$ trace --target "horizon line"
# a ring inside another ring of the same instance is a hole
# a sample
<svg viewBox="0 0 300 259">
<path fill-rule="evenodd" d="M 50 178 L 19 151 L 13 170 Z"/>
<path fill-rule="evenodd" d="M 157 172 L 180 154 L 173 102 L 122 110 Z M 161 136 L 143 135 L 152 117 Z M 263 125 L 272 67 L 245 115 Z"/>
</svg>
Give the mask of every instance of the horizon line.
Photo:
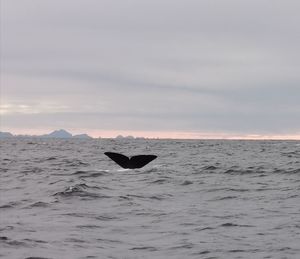
<svg viewBox="0 0 300 259">
<path fill-rule="evenodd" d="M 300 140 L 300 133 L 286 134 L 275 134 L 258 133 L 218 132 L 211 132 L 189 131 L 148 131 L 116 130 L 108 130 L 86 129 L 68 128 L 66 131 L 70 132 L 72 135 L 83 134 L 87 134 L 95 139 L 101 138 L 106 139 L 113 139 L 119 136 L 127 137 L 131 136 L 135 138 L 156 139 L 162 139 L 203 140 Z M 6 128 L 5 130 L 0 129 L 0 132 L 9 132 L 14 135 L 21 135 L 36 136 L 48 134 L 58 129 L 20 129 L 10 130 Z"/>
</svg>

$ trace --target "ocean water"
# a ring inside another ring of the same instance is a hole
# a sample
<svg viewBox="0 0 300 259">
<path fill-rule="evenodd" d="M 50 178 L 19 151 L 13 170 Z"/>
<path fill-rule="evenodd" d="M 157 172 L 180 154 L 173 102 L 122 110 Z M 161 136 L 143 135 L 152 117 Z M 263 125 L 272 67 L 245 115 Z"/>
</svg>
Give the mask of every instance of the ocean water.
<svg viewBox="0 0 300 259">
<path fill-rule="evenodd" d="M 111 140 L 105 139 L 83 140 L 7 139 L 1 139 L 0 144 L 1 152 L 0 171 L 0 258 L 87 258 L 251 258 L 300 258 L 300 141 L 266 141 L 168 140 Z M 103 154 L 106 151 L 120 152 L 127 155 L 146 154 L 155 154 L 159 157 L 143 168 L 136 170 L 124 170 Z"/>
</svg>

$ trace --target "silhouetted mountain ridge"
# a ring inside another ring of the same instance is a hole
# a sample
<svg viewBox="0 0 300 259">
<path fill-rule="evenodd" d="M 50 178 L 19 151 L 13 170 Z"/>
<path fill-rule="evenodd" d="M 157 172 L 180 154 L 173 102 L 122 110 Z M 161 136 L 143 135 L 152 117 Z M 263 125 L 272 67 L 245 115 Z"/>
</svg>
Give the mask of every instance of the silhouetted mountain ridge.
<svg viewBox="0 0 300 259">
<path fill-rule="evenodd" d="M 48 134 L 38 135 L 13 135 L 12 133 L 8 132 L 0 132 L 0 138 L 10 138 L 19 137 L 23 138 L 27 137 L 42 138 L 52 138 L 67 139 L 71 138 L 82 139 L 91 139 L 93 138 L 86 134 L 84 134 L 72 135 L 71 133 L 63 129 L 58 129 L 60 130 L 56 130 Z"/>
</svg>

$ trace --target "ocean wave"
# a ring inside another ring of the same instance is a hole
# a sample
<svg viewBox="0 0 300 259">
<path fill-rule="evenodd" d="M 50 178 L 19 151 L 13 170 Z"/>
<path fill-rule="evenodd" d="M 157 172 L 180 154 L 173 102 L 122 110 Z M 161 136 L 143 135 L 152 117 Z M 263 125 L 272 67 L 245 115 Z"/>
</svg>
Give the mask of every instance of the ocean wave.
<svg viewBox="0 0 300 259">
<path fill-rule="evenodd" d="M 0 205 L 0 209 L 5 209 L 14 208 L 20 205 L 21 203 L 22 202 L 15 201 L 13 202 L 9 202 L 3 205 Z"/>
<path fill-rule="evenodd" d="M 148 182 L 151 184 L 164 184 L 168 182 L 169 182 L 169 178 L 160 178 L 162 179 L 158 179 L 153 181 Z"/>
<path fill-rule="evenodd" d="M 193 181 L 187 180 L 185 180 L 185 181 L 180 184 L 184 186 L 186 185 L 190 185 L 193 184 Z"/>
<path fill-rule="evenodd" d="M 300 151 L 292 151 L 288 152 L 282 152 L 281 155 L 284 156 L 288 157 L 289 158 L 300 158 Z"/>
<path fill-rule="evenodd" d="M 25 168 L 25 169 L 20 171 L 20 173 L 25 174 L 39 173 L 43 172 L 43 168 L 39 167 L 27 167 L 29 168 Z"/>
<path fill-rule="evenodd" d="M 24 258 L 25 259 L 51 259 L 53 258 L 45 257 L 35 256 L 32 256 Z"/>
<path fill-rule="evenodd" d="M 26 242 L 16 240 L 12 239 L 8 238 L 10 237 L 5 236 L 1 236 L 0 239 L 0 245 L 1 243 L 8 246 L 12 246 L 17 248 L 18 247 L 31 247 L 31 245 Z"/>
<path fill-rule="evenodd" d="M 39 201 L 37 202 L 35 202 L 26 207 L 24 207 L 28 209 L 33 208 L 45 208 L 49 206 L 50 206 L 50 204 L 45 202 Z"/>
<path fill-rule="evenodd" d="M 142 246 L 138 247 L 133 247 L 128 250 L 139 250 L 146 251 L 144 250 L 149 251 L 153 252 L 159 250 L 155 247 L 149 246 Z"/>
<path fill-rule="evenodd" d="M 147 200 L 157 200 L 159 201 L 164 200 L 168 198 L 172 197 L 172 195 L 166 194 L 149 195 L 139 195 L 130 194 L 126 195 L 122 195 L 118 197 L 121 199 L 128 200 L 140 199 Z"/>
<path fill-rule="evenodd" d="M 75 184 L 77 185 L 67 187 L 64 191 L 61 191 L 54 194 L 54 196 L 67 197 L 78 197 L 94 199 L 95 198 L 110 198 L 110 196 L 109 196 L 94 192 L 91 192 L 91 190 L 100 189 L 102 188 L 95 186 L 90 186 L 84 183 L 80 183 L 82 184 Z"/>
<path fill-rule="evenodd" d="M 86 162 L 84 162 L 78 159 L 63 159 L 61 162 L 61 164 L 69 167 L 87 166 L 91 165 L 90 164 Z"/>
<path fill-rule="evenodd" d="M 294 142 L 242 141 L 187 141 L 145 140 L 145 142 L 129 141 L 124 142 L 101 139 L 86 142 L 55 140 L 43 140 L 46 144 L 37 140 L 38 145 L 31 145 L 24 141 L 15 140 L 15 144 L 1 140 L 1 173 L 0 190 L 3 195 L 0 205 L 0 258 L 41 259 L 46 257 L 61 258 L 143 258 L 246 258 L 296 258 L 300 251 L 298 247 L 300 226 L 299 221 L 300 161 L 298 157 L 299 149 Z M 160 155 L 160 159 L 143 169 L 136 170 L 122 169 L 116 166 L 101 153 L 111 149 L 117 152 L 141 154 L 145 151 Z"/>
<path fill-rule="evenodd" d="M 252 225 L 247 225 L 239 224 L 228 222 L 226 223 L 224 223 L 219 226 L 222 227 L 255 227 Z"/>
<path fill-rule="evenodd" d="M 202 170 L 207 171 L 213 171 L 218 169 L 218 167 L 213 165 L 210 165 L 203 167 Z"/>
<path fill-rule="evenodd" d="M 265 171 L 261 169 L 263 168 L 258 167 L 260 168 L 253 168 L 249 167 L 251 168 L 244 168 L 246 169 L 240 168 L 241 169 L 230 168 L 223 171 L 224 174 L 237 175 L 254 174 L 264 174 L 265 172 Z"/>
<path fill-rule="evenodd" d="M 108 171 L 103 170 L 99 171 L 93 170 L 81 170 L 77 171 L 71 174 L 74 175 L 78 175 L 80 179 L 81 178 L 94 178 L 106 175 L 108 174 Z"/>
</svg>

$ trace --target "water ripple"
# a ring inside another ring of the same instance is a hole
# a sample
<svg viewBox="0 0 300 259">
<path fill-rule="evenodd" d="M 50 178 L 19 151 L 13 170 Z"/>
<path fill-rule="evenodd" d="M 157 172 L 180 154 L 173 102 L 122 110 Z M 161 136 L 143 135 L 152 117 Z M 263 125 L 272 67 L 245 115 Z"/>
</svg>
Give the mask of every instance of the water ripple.
<svg viewBox="0 0 300 259">
<path fill-rule="evenodd" d="M 99 193 L 88 191 L 89 190 L 98 189 L 101 187 L 89 186 L 87 184 L 81 183 L 83 184 L 75 184 L 77 185 L 67 187 L 65 190 L 55 193 L 54 196 L 67 197 L 81 197 L 93 199 L 96 198 L 110 198 L 110 196 L 104 195 Z"/>
<path fill-rule="evenodd" d="M 0 180 L 0 258 L 40 259 L 51 258 L 214 258 L 296 258 L 300 251 L 297 245 L 300 241 L 300 219 L 299 203 L 300 179 L 299 142 L 279 141 L 168 140 L 129 140 L 101 139 L 85 141 L 61 140 L 13 139 L 15 140 L 1 140 Z M 153 153 L 158 155 L 159 159 L 139 170 L 121 169 L 110 161 L 103 153 L 108 150 L 112 150 L 126 154 Z"/>
</svg>

